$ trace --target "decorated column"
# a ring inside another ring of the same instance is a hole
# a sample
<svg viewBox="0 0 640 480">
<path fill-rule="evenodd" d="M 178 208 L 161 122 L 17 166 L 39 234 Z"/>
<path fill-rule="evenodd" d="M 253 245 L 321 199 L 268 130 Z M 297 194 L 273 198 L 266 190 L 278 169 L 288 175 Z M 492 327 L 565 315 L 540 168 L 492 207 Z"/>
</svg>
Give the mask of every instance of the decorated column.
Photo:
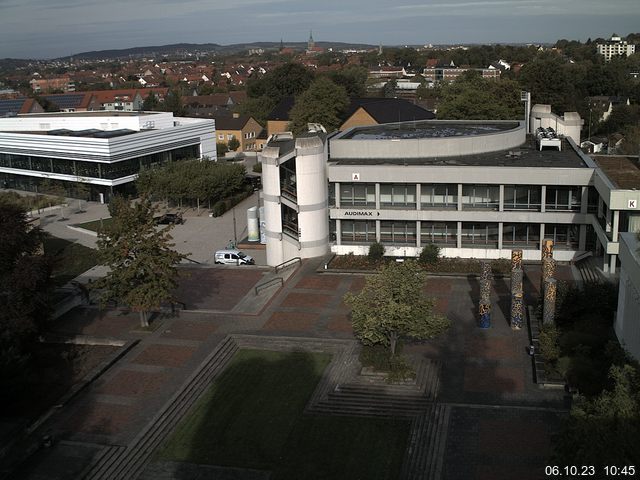
<svg viewBox="0 0 640 480">
<path fill-rule="evenodd" d="M 522 327 L 524 314 L 523 291 L 523 272 L 521 267 L 511 271 L 511 301 L 510 324 L 513 329 L 519 329 Z"/>
<path fill-rule="evenodd" d="M 543 316 L 543 324 L 553 324 L 555 317 L 556 300 L 557 286 L 557 281 L 553 278 L 548 278 L 545 283 L 544 293 Z"/>
<path fill-rule="evenodd" d="M 491 265 L 487 262 L 483 262 L 481 265 L 480 292 L 479 317 L 479 328 L 489 328 L 491 325 Z"/>
<path fill-rule="evenodd" d="M 512 250 L 511 259 L 511 269 L 512 271 L 519 268 L 521 269 L 522 267 L 522 263 L 523 251 L 521 250 Z"/>
</svg>

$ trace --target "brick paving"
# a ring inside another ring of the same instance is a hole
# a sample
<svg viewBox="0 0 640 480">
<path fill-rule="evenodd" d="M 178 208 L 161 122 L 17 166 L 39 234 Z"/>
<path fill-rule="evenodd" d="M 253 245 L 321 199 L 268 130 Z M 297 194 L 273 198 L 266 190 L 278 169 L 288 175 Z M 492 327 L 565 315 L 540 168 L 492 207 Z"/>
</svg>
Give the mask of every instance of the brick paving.
<svg viewBox="0 0 640 480">
<path fill-rule="evenodd" d="M 98 381 L 45 427 L 67 438 L 107 445 L 128 445 L 162 408 L 228 333 L 245 333 L 260 336 L 284 335 L 340 340 L 353 338 L 348 309 L 342 300 L 345 293 L 362 290 L 366 275 L 339 275 L 315 271 L 322 261 L 314 260 L 303 263 L 257 315 L 235 314 L 231 312 L 264 277 L 265 270 L 249 268 L 189 268 L 177 295 L 193 312 L 159 318 L 160 327 L 149 333 L 137 332 L 138 315 L 92 308 L 76 310 L 56 325 L 56 331 L 71 334 L 79 333 L 128 339 L 137 338 L 141 342 Z M 563 404 L 562 394 L 540 390 L 532 382 L 531 361 L 524 350 L 528 342 L 526 329 L 514 333 L 508 325 L 509 293 L 508 279 L 494 281 L 492 327 L 485 331 L 475 326 L 479 287 L 477 278 L 443 277 L 429 279 L 424 292 L 435 301 L 436 310 L 447 315 L 453 324 L 447 333 L 433 340 L 405 345 L 405 353 L 442 364 L 438 402 L 452 412 L 438 429 L 445 454 L 438 461 L 442 468 L 442 479 L 463 479 L 537 478 L 549 452 L 549 438 L 557 427 Z M 527 266 L 525 282 L 529 301 L 537 295 L 536 284 L 539 267 Z M 34 469 L 37 478 L 64 478 L 54 472 Z M 569 269 L 558 268 L 562 279 Z"/>
</svg>

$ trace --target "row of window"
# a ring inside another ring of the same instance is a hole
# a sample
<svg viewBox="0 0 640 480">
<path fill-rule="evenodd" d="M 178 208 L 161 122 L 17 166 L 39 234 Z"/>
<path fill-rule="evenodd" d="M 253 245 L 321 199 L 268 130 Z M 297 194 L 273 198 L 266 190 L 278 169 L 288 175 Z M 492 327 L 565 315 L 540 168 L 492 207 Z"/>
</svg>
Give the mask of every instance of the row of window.
<svg viewBox="0 0 640 480">
<path fill-rule="evenodd" d="M 476 222 L 462 222 L 461 241 L 463 247 L 498 248 L 499 223 Z M 541 226 L 537 224 L 522 223 L 510 224 L 504 223 L 502 227 L 502 240 L 503 248 L 519 247 L 537 249 L 540 243 L 541 235 Z M 420 225 L 421 244 L 432 243 L 442 247 L 456 248 L 457 244 L 458 222 L 430 222 L 422 221 Z M 417 245 L 417 223 L 413 221 L 380 221 L 380 240 L 383 244 L 396 245 Z M 341 220 L 340 225 L 341 233 L 340 238 L 342 244 L 369 244 L 376 241 L 376 221 Z M 553 239 L 558 249 L 578 250 L 578 226 L 565 224 L 544 224 L 544 237 Z M 335 233 L 335 222 L 332 222 L 332 227 Z"/>
<path fill-rule="evenodd" d="M 0 166 L 9 168 L 70 175 L 87 178 L 116 179 L 136 174 L 143 168 L 149 168 L 170 161 L 176 161 L 188 158 L 197 158 L 199 154 L 199 147 L 195 145 L 158 153 L 137 157 L 119 162 L 107 163 L 90 162 L 46 157 L 41 157 L 7 154 L 0 153 Z"/>
<path fill-rule="evenodd" d="M 504 185 L 504 210 L 522 210 L 541 211 L 542 190 L 541 186 L 518 185 Z M 419 200 L 421 208 L 458 209 L 458 184 L 421 184 Z M 496 185 L 462 185 L 462 208 L 498 210 L 500 203 L 500 187 Z M 380 184 L 380 208 L 387 208 L 417 209 L 416 184 Z M 357 207 L 376 208 L 376 185 L 372 183 L 340 184 L 339 199 L 341 208 Z M 545 210 L 580 211 L 582 187 L 576 186 L 565 187 L 547 186 L 546 191 Z M 330 203 L 335 206 L 335 185 L 330 183 Z M 589 195 L 590 204 L 597 206 L 597 195 Z"/>
</svg>

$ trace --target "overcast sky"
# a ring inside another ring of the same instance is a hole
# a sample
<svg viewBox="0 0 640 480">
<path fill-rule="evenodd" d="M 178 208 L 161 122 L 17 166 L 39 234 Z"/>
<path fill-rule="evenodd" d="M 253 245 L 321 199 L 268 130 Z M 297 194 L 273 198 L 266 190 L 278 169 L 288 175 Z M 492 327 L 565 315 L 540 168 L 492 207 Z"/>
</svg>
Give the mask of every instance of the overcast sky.
<svg viewBox="0 0 640 480">
<path fill-rule="evenodd" d="M 636 0 L 344 0 L 28 0 L 0 0 L 0 57 L 29 58 L 52 58 L 86 51 L 179 43 L 209 43 L 228 44 L 257 41 L 306 41 L 312 29 L 315 41 L 339 41 L 391 45 L 407 44 L 551 42 L 563 38 L 581 40 L 609 36 L 614 32 L 623 35 L 640 30 L 640 2 Z"/>
</svg>

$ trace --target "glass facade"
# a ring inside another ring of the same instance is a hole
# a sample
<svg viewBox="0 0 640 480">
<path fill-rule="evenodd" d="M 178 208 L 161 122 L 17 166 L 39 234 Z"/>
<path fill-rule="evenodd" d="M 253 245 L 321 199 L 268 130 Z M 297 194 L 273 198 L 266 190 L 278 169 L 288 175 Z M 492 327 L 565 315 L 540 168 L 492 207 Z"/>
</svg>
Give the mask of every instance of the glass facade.
<svg viewBox="0 0 640 480">
<path fill-rule="evenodd" d="M 504 210 L 530 210 L 541 211 L 541 186 L 513 185 L 506 185 L 504 188 Z"/>
<path fill-rule="evenodd" d="M 287 234 L 298 241 L 299 235 L 298 216 L 296 211 L 290 208 L 289 206 L 283 204 L 281 205 L 282 219 L 281 217 L 282 223 L 283 233 Z"/>
<path fill-rule="evenodd" d="M 561 250 L 578 250 L 579 232 L 579 226 L 571 224 L 545 224 L 545 238 L 551 238 L 554 242 L 554 248 Z"/>
<path fill-rule="evenodd" d="M 397 245 L 417 245 L 416 228 L 416 221 L 380 221 L 380 240 L 382 244 Z"/>
<path fill-rule="evenodd" d="M 376 241 L 376 221 L 354 220 L 343 220 L 341 223 L 341 241 L 350 244 L 369 244 Z"/>
<path fill-rule="evenodd" d="M 345 184 L 340 184 L 340 202 L 341 208 L 358 207 L 375 208 L 376 206 L 375 184 L 371 183 L 347 183 Z"/>
<path fill-rule="evenodd" d="M 280 187 L 281 195 L 294 201 L 297 201 L 297 190 L 296 167 L 295 156 L 289 161 L 285 162 L 279 166 L 280 174 Z"/>
<path fill-rule="evenodd" d="M 560 187 L 554 186 L 546 188 L 545 210 L 570 211 L 580 211 L 582 187 Z"/>
<path fill-rule="evenodd" d="M 498 210 L 499 208 L 500 196 L 500 189 L 498 185 L 463 185 L 462 189 L 463 197 L 463 209 L 479 209 Z"/>
<path fill-rule="evenodd" d="M 455 248 L 457 245 L 457 222 L 431 222 L 421 221 L 421 244 L 433 243 L 434 244 L 443 247 L 451 247 Z"/>
<path fill-rule="evenodd" d="M 462 241 L 462 247 L 475 248 L 490 248 L 494 249 L 498 247 L 498 231 L 499 227 L 497 223 L 472 223 L 464 222 L 462 225 L 462 233 L 461 237 Z"/>
<path fill-rule="evenodd" d="M 29 156 L 0 153 L 0 166 L 2 167 L 68 175 L 81 177 L 89 179 L 95 178 L 112 180 L 136 174 L 143 168 L 149 168 L 166 162 L 182 160 L 188 158 L 199 158 L 199 146 L 195 145 L 158 153 L 115 162 L 93 162 L 46 157 Z"/>
<path fill-rule="evenodd" d="M 538 224 L 523 223 L 507 224 L 503 224 L 503 248 L 510 249 L 508 248 L 517 247 L 533 249 L 540 249 L 540 225 Z"/>
<path fill-rule="evenodd" d="M 421 186 L 420 201 L 422 209 L 456 209 L 458 200 L 458 184 L 422 184 Z"/>
<path fill-rule="evenodd" d="M 380 208 L 416 209 L 416 184 L 380 184 Z"/>
</svg>

